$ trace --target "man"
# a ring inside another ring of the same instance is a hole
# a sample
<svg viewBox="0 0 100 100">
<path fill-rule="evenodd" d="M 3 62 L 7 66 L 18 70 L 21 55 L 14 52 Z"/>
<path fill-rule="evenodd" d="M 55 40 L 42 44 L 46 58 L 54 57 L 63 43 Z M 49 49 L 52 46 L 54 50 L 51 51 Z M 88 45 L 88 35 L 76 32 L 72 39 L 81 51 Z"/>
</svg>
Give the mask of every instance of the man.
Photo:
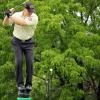
<svg viewBox="0 0 100 100">
<path fill-rule="evenodd" d="M 30 2 L 26 2 L 25 4 L 24 2 L 24 7 L 23 11 L 14 13 L 15 14 L 11 14 L 14 10 L 14 8 L 9 10 L 5 13 L 6 15 L 3 22 L 3 25 L 14 24 L 13 38 L 12 43 L 14 48 L 15 54 L 16 71 L 16 77 L 18 89 L 19 93 L 18 91 L 19 96 L 20 96 L 26 93 L 28 96 L 32 88 L 32 82 L 33 66 L 33 50 L 34 44 L 32 38 L 34 34 L 34 32 L 36 28 L 36 26 L 38 22 L 38 17 L 34 12 L 34 7 L 32 3 Z M 22 72 L 22 62 L 23 54 L 25 55 L 26 61 L 26 82 L 24 87 L 24 84 Z"/>
</svg>

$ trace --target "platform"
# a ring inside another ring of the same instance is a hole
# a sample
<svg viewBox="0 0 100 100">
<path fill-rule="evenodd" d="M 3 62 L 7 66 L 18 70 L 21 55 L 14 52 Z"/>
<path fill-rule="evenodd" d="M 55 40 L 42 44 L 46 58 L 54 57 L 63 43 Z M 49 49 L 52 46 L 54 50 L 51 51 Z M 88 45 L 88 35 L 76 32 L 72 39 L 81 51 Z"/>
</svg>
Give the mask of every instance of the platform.
<svg viewBox="0 0 100 100">
<path fill-rule="evenodd" d="M 17 98 L 17 100 L 32 100 L 32 98 Z"/>
</svg>

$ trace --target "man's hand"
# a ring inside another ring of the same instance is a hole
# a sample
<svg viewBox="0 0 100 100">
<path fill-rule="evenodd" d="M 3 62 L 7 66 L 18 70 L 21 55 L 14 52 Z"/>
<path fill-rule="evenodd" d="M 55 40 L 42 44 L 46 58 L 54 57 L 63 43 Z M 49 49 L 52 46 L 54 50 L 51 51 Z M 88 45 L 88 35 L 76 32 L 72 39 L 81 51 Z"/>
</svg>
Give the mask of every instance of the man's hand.
<svg viewBox="0 0 100 100">
<path fill-rule="evenodd" d="M 9 25 L 10 17 L 11 15 L 12 17 L 12 15 L 15 11 L 15 9 L 13 8 L 10 9 L 5 11 L 4 15 L 5 13 L 5 16 L 3 21 L 3 25 Z"/>
<path fill-rule="evenodd" d="M 11 11 L 10 10 L 6 10 L 5 13 L 5 15 L 9 18 L 11 15 Z"/>
<path fill-rule="evenodd" d="M 5 11 L 5 15 L 9 18 L 11 15 L 12 17 L 12 15 L 15 11 L 15 9 L 13 8 L 10 9 Z"/>
<path fill-rule="evenodd" d="M 12 14 L 15 12 L 15 8 L 11 8 L 10 11 Z"/>
</svg>

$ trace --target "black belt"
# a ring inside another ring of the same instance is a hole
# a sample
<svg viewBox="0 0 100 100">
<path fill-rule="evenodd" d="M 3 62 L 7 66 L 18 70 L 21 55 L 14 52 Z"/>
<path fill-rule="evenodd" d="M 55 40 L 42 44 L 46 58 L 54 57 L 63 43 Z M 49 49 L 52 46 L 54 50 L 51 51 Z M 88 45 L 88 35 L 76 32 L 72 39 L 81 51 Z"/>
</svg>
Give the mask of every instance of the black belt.
<svg viewBox="0 0 100 100">
<path fill-rule="evenodd" d="M 21 42 L 26 42 L 31 40 L 32 38 L 26 40 L 22 40 L 15 37 L 12 37 L 15 39 Z"/>
</svg>

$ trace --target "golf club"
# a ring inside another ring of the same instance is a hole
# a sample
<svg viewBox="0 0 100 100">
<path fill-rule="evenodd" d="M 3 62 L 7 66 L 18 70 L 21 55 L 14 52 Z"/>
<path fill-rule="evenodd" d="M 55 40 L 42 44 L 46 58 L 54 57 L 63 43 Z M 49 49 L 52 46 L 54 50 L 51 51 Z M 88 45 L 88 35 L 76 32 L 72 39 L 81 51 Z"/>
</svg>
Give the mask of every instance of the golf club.
<svg viewBox="0 0 100 100">
<path fill-rule="evenodd" d="M 24 2 L 14 7 L 16 9 L 17 9 L 25 4 L 27 1 Z M 0 12 L 0 14 L 5 14 L 5 10 L 4 12 Z"/>
</svg>

